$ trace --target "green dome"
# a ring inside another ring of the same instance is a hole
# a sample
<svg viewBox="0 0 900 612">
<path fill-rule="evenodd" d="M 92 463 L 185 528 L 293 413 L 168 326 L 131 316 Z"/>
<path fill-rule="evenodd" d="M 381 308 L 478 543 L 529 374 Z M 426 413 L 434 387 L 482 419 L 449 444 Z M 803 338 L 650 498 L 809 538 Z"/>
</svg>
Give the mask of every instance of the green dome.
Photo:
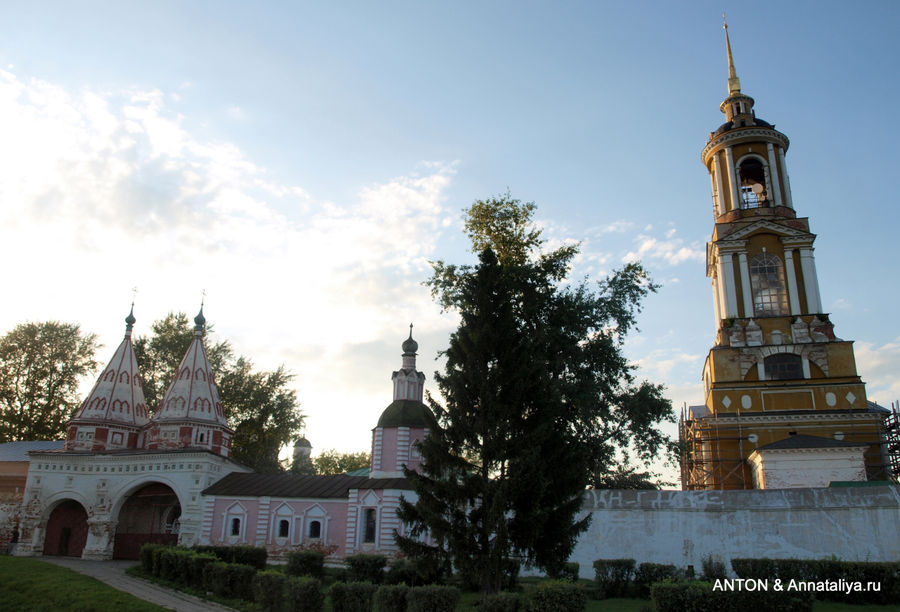
<svg viewBox="0 0 900 612">
<path fill-rule="evenodd" d="M 403 427 L 436 429 L 437 423 L 430 409 L 421 402 L 413 400 L 394 400 L 383 412 L 377 423 L 377 427 Z"/>
</svg>

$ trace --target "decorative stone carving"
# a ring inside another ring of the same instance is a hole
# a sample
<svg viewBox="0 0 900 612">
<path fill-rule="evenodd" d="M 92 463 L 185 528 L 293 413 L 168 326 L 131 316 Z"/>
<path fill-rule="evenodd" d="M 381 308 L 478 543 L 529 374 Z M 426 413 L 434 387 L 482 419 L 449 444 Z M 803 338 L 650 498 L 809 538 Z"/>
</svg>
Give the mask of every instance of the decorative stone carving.
<svg viewBox="0 0 900 612">
<path fill-rule="evenodd" d="M 833 324 L 827 320 L 823 321 L 816 315 L 810 323 L 810 330 L 813 341 L 818 342 L 827 342 L 835 340 L 833 329 Z"/>
<path fill-rule="evenodd" d="M 809 327 L 805 321 L 798 317 L 791 325 L 791 331 L 793 342 L 797 344 L 802 343 L 808 343 L 812 341 L 809 331 Z"/>
<path fill-rule="evenodd" d="M 727 328 L 730 347 L 742 347 L 746 345 L 744 329 L 739 323 L 735 322 L 731 327 Z"/>
<path fill-rule="evenodd" d="M 763 343 L 763 334 L 761 329 L 752 318 L 745 328 L 746 340 L 748 346 L 761 346 Z"/>
</svg>

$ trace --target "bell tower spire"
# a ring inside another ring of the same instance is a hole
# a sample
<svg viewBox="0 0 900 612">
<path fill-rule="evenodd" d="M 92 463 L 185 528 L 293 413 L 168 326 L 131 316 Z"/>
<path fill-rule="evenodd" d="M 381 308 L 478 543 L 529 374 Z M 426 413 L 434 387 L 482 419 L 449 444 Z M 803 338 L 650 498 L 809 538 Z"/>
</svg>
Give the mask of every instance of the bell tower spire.
<svg viewBox="0 0 900 612">
<path fill-rule="evenodd" d="M 726 39 L 727 56 L 728 60 L 729 73 L 728 84 L 729 96 L 741 93 L 740 80 L 737 76 L 734 64 L 732 51 L 729 38 L 727 21 L 723 12 L 723 21 Z"/>
</svg>

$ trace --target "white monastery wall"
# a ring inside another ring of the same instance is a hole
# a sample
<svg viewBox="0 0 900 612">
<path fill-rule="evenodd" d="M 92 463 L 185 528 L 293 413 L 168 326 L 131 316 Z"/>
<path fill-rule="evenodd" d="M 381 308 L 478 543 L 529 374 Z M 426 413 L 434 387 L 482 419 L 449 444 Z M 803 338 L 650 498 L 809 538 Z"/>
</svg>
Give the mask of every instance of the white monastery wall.
<svg viewBox="0 0 900 612">
<path fill-rule="evenodd" d="M 593 561 L 597 559 L 632 558 L 639 564 L 643 562 L 668 563 L 681 567 L 693 566 L 699 574 L 704 557 L 714 557 L 724 562 L 729 572 L 731 558 L 835 558 L 851 561 L 900 561 L 900 540 L 897 536 L 897 527 L 900 523 L 900 488 L 893 486 L 772 490 L 680 491 L 588 491 L 583 509 L 592 515 L 590 527 L 579 539 L 570 561 L 579 562 L 581 578 L 593 578 Z"/>
</svg>

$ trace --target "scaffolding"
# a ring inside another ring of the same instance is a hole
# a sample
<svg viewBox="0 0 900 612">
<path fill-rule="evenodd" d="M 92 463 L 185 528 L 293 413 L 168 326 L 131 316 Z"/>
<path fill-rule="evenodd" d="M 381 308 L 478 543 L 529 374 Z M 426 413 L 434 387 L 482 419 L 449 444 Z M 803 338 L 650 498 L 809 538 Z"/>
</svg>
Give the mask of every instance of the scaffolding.
<svg viewBox="0 0 900 612">
<path fill-rule="evenodd" d="M 684 406 L 679 419 L 679 437 L 681 448 L 681 473 L 682 489 L 688 490 L 740 489 L 753 488 L 748 483 L 748 477 L 743 448 L 744 437 L 739 412 L 736 425 L 720 425 L 718 417 L 715 413 L 706 418 L 690 418 L 690 408 Z M 732 453 L 727 450 L 732 447 L 736 448 Z"/>
<path fill-rule="evenodd" d="M 744 447 L 745 435 L 740 411 L 730 414 L 727 424 L 720 423 L 718 414 L 714 413 L 698 417 L 693 414 L 693 410 L 685 405 L 682 409 L 678 424 L 681 455 L 681 474 L 682 490 L 750 489 L 754 488 Z M 867 453 L 867 480 L 879 480 L 897 483 L 900 476 L 900 402 L 893 402 L 890 410 L 881 420 L 877 439 L 862 439 L 856 430 L 853 411 L 848 411 L 851 440 L 877 449 L 879 459 L 873 460 L 874 454 Z"/>
<path fill-rule="evenodd" d="M 891 405 L 890 414 L 883 420 L 883 437 L 884 443 L 882 455 L 886 457 L 886 463 L 889 471 L 890 479 L 896 482 L 900 474 L 900 402 L 894 401 Z"/>
</svg>

